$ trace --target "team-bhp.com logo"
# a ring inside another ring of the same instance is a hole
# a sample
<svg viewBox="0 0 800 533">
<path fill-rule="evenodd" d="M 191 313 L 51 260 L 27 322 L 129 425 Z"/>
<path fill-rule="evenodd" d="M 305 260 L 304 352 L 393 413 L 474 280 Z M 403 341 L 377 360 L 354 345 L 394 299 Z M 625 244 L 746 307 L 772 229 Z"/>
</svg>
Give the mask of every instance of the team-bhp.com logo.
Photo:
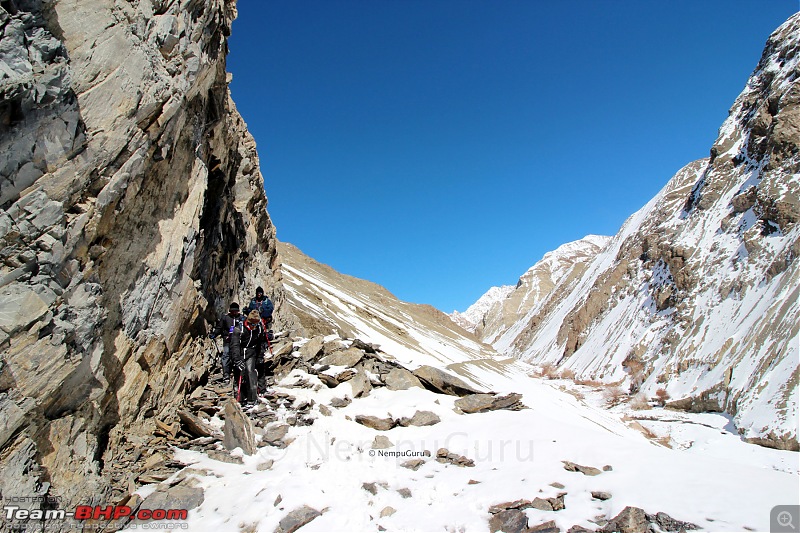
<svg viewBox="0 0 800 533">
<path fill-rule="evenodd" d="M 28 509 L 12 505 L 4 505 L 4 511 L 5 519 L 14 522 L 41 521 L 60 521 L 73 520 L 78 522 L 89 521 L 113 521 L 111 522 L 134 520 L 145 522 L 154 521 L 185 521 L 188 516 L 188 509 L 135 509 L 129 506 L 77 506 L 74 511 L 67 511 L 63 509 Z"/>
<path fill-rule="evenodd" d="M 74 513 L 74 520 L 117 520 L 130 517 L 130 518 L 144 521 L 151 520 L 186 520 L 188 515 L 188 510 L 184 509 L 140 509 L 136 511 L 135 516 L 132 508 L 128 506 L 78 506 Z"/>
</svg>

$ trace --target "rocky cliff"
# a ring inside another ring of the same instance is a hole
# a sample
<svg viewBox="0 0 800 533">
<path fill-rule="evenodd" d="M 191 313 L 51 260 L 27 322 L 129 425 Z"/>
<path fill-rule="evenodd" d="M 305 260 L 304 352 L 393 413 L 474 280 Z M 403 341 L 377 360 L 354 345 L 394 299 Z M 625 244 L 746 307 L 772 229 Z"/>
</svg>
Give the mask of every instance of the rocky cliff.
<svg viewBox="0 0 800 533">
<path fill-rule="evenodd" d="M 729 114 L 707 159 L 693 162 L 677 173 L 654 199 L 627 220 L 620 231 L 588 265 L 580 279 L 564 279 L 495 341 L 494 346 L 529 362 L 553 364 L 573 372 L 578 379 L 600 380 L 650 395 L 663 388 L 673 408 L 695 411 L 717 411 L 731 414 L 739 433 L 753 442 L 797 451 L 800 301 L 800 178 L 800 70 L 800 14 L 793 16 L 770 36 L 760 61 Z"/>
<path fill-rule="evenodd" d="M 272 286 L 275 255 L 274 229 L 266 211 L 266 201 L 254 143 L 230 98 L 225 70 L 226 40 L 237 10 L 229 0 L 54 0 L 8 0 L 0 6 L 0 276 L 0 459 L 3 465 L 0 486 L 2 496 L 60 498 L 64 508 L 80 503 L 110 504 L 121 501 L 139 484 L 138 469 L 151 451 L 164 444 L 157 432 L 171 431 L 175 409 L 191 386 L 204 379 L 210 344 L 202 338 L 215 314 L 258 284 Z"/>
</svg>

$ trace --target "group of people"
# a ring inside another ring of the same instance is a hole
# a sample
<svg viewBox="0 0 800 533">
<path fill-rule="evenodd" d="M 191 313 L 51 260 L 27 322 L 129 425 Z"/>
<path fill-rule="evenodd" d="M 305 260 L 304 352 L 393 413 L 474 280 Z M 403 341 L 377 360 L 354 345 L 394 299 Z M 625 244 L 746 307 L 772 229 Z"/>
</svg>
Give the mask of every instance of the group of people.
<svg viewBox="0 0 800 533">
<path fill-rule="evenodd" d="M 223 336 L 223 350 L 221 354 L 223 379 L 228 384 L 233 376 L 234 392 L 240 402 L 247 405 L 258 401 L 259 368 L 264 378 L 263 360 L 272 338 L 272 325 L 274 306 L 270 299 L 266 297 L 262 287 L 258 287 L 253 298 L 243 313 L 241 313 L 239 304 L 235 302 L 231 303 L 227 314 L 221 317 L 210 336 L 213 340 L 218 336 Z"/>
</svg>

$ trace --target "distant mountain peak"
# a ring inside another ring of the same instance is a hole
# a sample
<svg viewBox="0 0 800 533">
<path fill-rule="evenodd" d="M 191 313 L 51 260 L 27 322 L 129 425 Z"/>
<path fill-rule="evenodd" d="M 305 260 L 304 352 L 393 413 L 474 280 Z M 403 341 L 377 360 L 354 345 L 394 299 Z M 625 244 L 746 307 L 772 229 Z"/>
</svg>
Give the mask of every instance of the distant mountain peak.
<svg viewBox="0 0 800 533">
<path fill-rule="evenodd" d="M 797 383 L 800 310 L 800 132 L 800 107 L 796 104 L 800 90 L 800 17 L 797 13 L 771 35 L 757 67 L 731 109 L 707 158 L 684 166 L 649 203 L 631 216 L 612 239 L 588 237 L 548 253 L 522 277 L 516 289 L 484 314 L 474 331 L 499 351 L 535 364 L 551 365 L 580 379 L 619 384 L 629 392 L 651 395 L 659 391 L 672 399 L 667 406 L 690 411 L 721 411 L 733 416 L 737 431 L 748 441 L 778 448 L 797 450 L 799 388 Z M 581 255 L 579 243 L 593 244 L 595 251 Z M 510 305 L 516 297 L 529 305 Z"/>
<path fill-rule="evenodd" d="M 519 316 L 523 315 L 545 297 L 558 281 L 567 276 L 575 276 L 585 262 L 601 251 L 611 237 L 588 235 L 582 239 L 563 244 L 555 250 L 545 253 L 542 259 L 524 273 L 519 279 L 516 285 L 508 285 L 491 288 L 463 313 L 455 312 L 450 315 L 451 319 L 469 331 L 476 333 L 486 342 L 494 342 Z"/>
</svg>

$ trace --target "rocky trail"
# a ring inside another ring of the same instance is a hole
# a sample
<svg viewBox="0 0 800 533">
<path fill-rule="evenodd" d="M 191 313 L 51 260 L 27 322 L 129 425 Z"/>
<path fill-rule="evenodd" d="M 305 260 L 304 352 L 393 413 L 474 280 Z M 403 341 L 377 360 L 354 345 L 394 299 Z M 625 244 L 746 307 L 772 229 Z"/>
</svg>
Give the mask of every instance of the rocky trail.
<svg viewBox="0 0 800 533">
<path fill-rule="evenodd" d="M 230 387 L 215 371 L 157 424 L 159 429 L 138 458 L 137 484 L 145 484 L 123 503 L 135 509 L 190 509 L 188 528 L 193 531 L 365 531 L 420 530 L 532 532 L 644 532 L 758 528 L 759 522 L 739 523 L 720 503 L 738 489 L 728 487 L 708 505 L 688 511 L 687 499 L 719 483 L 708 475 L 718 467 L 700 456 L 688 459 L 676 433 L 675 451 L 652 432 L 649 439 L 622 420 L 631 412 L 600 407 L 600 390 L 567 393 L 540 379 L 527 378 L 499 384 L 502 392 L 485 391 L 448 371 L 425 365 L 411 371 L 373 344 L 334 336 L 289 339 L 283 333 L 274 341 L 267 385 L 257 405 L 242 411 Z M 749 445 L 728 433 L 741 447 L 773 455 L 774 471 L 761 473 L 786 489 L 797 474 L 779 463 L 785 453 Z M 655 409 L 635 420 L 646 423 L 663 420 L 683 424 L 671 413 Z M 748 470 L 739 457 L 729 468 L 734 476 Z M 695 426 L 719 434 L 719 427 L 707 422 Z M 129 529 L 137 522 L 108 524 Z M 511 384 L 521 387 L 522 394 L 510 391 Z M 656 484 L 670 470 L 673 477 Z M 675 491 L 684 486 L 693 487 L 680 494 Z"/>
<path fill-rule="evenodd" d="M 138 509 L 177 508 L 203 503 L 203 491 L 192 482 L 192 475 L 203 473 L 172 457 L 174 450 L 188 450 L 205 454 L 209 459 L 232 464 L 243 464 L 239 450 L 246 455 L 254 455 L 263 447 L 285 448 L 293 442 L 287 435 L 291 427 L 311 426 L 318 416 L 332 416 L 332 410 L 348 406 L 353 400 L 368 395 L 373 388 L 383 387 L 393 391 L 424 387 L 437 393 L 460 396 L 455 405 L 465 414 L 501 409 L 516 410 L 523 409 L 519 394 L 499 395 L 479 392 L 456 377 L 432 367 L 423 367 L 412 372 L 394 362 L 375 346 L 356 339 L 347 343 L 340 339 L 313 338 L 288 340 L 285 333 L 278 333 L 266 358 L 270 374 L 264 382 L 269 387 L 280 384 L 278 388 L 260 389 L 259 403 L 244 410 L 236 399 L 235 388 L 223 381 L 219 364 L 214 365 L 205 384 L 199 384 L 181 405 L 175 406 L 173 413 L 155 421 L 156 429 L 151 439 L 125 447 L 122 455 L 112 466 L 117 472 L 114 479 L 127 473 L 132 497 L 120 500 L 117 504 L 130 506 L 135 514 Z M 429 426 L 441 421 L 432 411 L 416 411 L 413 416 L 396 419 L 357 415 L 354 422 L 383 432 L 397 426 Z M 289 391 L 296 389 L 318 391 L 325 387 L 334 389 L 345 382 L 351 387 L 351 394 L 332 398 L 328 404 L 318 404 L 313 400 L 300 400 Z M 475 466 L 471 460 L 440 448 L 436 456 L 436 461 L 462 466 Z M 385 436 L 377 435 L 371 449 L 386 449 L 394 446 Z M 157 487 L 146 499 L 134 493 L 138 483 Z M 275 462 L 271 459 L 257 465 L 258 471 L 269 470 Z M 209 347 L 209 360 L 217 356 L 217 346 Z M 404 466 L 416 470 L 420 465 L 410 460 Z M 282 522 L 283 531 L 294 531 L 300 524 L 293 528 Z M 124 527 L 125 523 L 117 522 L 112 527 Z"/>
</svg>

